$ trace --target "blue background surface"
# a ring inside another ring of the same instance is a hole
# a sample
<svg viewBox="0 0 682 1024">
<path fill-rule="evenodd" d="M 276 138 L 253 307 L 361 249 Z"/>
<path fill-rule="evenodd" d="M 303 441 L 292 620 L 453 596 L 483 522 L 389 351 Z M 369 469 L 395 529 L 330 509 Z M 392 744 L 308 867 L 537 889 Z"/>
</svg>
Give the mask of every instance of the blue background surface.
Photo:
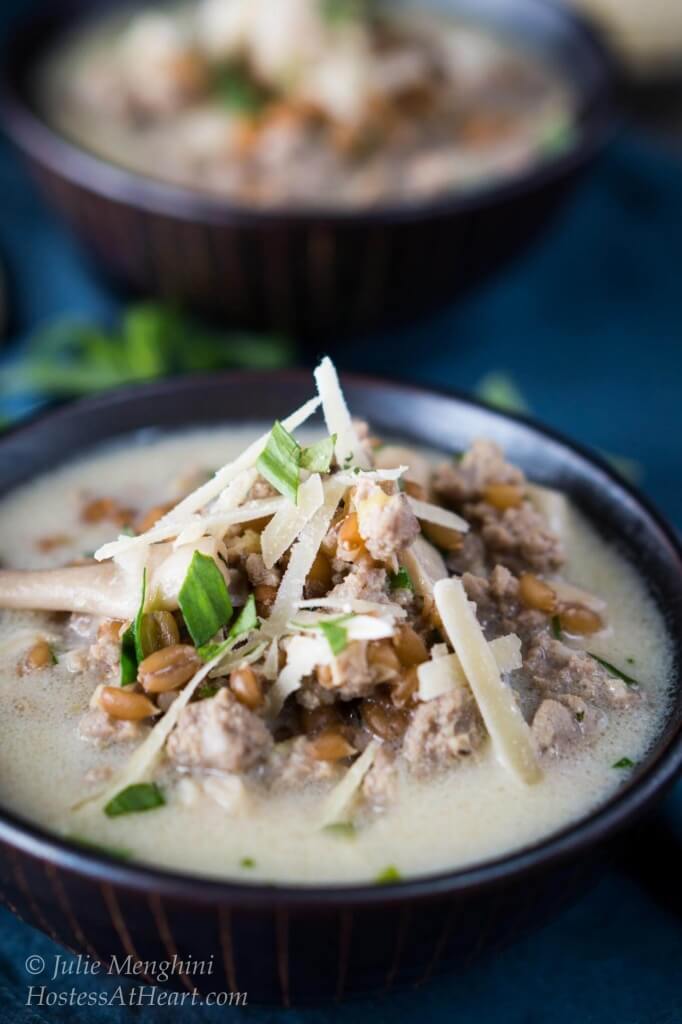
<svg viewBox="0 0 682 1024">
<path fill-rule="evenodd" d="M 642 141 L 625 137 L 606 154 L 544 241 L 510 271 L 459 305 L 424 324 L 387 338 L 351 342 L 339 360 L 344 366 L 445 387 L 472 389 L 489 370 L 510 372 L 539 418 L 586 444 L 636 460 L 641 465 L 643 488 L 678 526 L 682 526 L 680 399 L 682 394 L 682 163 Z M 641 880 L 614 869 L 580 903 L 543 931 L 468 973 L 466 982 L 437 981 L 420 990 L 345 1009 L 277 1012 L 237 1009 L 164 1010 L 25 1006 L 30 978 L 23 965 L 29 954 L 42 954 L 49 968 L 58 949 L 47 939 L 0 911 L 0 1020 L 11 1022 L 75 1021 L 79 1015 L 96 1022 L 184 1020 L 213 1021 L 222 1015 L 241 1016 L 254 1021 L 398 1021 L 409 1017 L 477 1024 L 678 1024 L 682 1019 L 682 927 L 679 917 L 642 887 Z M 90 275 L 85 259 L 41 204 L 7 145 L 0 139 L 0 249 L 9 269 L 15 352 L 28 331 L 53 314 L 68 312 L 110 317 L 119 301 Z M 662 810 L 669 829 L 682 840 L 682 792 L 679 785 Z M 82 990 L 114 992 L 115 984 L 74 979 Z M 68 990 L 75 981 L 49 983 L 50 991 Z"/>
</svg>

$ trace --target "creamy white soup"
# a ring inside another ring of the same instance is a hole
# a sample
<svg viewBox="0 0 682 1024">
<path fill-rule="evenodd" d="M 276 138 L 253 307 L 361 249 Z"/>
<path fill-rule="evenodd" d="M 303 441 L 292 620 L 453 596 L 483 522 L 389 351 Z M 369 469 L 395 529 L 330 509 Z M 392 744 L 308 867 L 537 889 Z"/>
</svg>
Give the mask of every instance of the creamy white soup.
<svg viewBox="0 0 682 1024">
<path fill-rule="evenodd" d="M 298 429 L 286 455 L 270 424 L 137 435 L 55 470 L 18 489 L 0 502 L 0 795 L 2 806 L 48 829 L 143 863 L 200 875 L 309 884 L 381 881 L 452 869 L 495 858 L 543 839 L 596 808 L 611 796 L 652 746 L 668 706 L 672 658 L 664 624 L 638 573 L 559 494 L 532 486 L 495 446 L 482 440 L 456 459 L 387 444 L 348 422 L 322 377 L 329 434 Z"/>
</svg>

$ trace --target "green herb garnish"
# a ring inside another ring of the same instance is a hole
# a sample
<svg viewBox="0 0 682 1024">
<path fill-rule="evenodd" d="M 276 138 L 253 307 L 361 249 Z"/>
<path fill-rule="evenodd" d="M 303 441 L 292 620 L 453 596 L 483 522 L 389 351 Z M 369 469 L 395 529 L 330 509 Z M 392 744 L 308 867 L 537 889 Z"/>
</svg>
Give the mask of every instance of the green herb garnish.
<svg viewBox="0 0 682 1024">
<path fill-rule="evenodd" d="M 239 863 L 242 868 L 250 869 L 255 867 L 256 863 L 252 857 L 245 856 L 241 858 Z"/>
<path fill-rule="evenodd" d="M 333 434 L 310 446 L 302 449 L 300 457 L 300 466 L 310 472 L 325 473 L 329 472 L 334 453 L 337 434 Z"/>
<path fill-rule="evenodd" d="M 195 695 L 198 700 L 210 699 L 216 695 L 221 687 L 216 683 L 210 681 L 206 681 L 197 688 Z"/>
<path fill-rule="evenodd" d="M 352 839 L 356 837 L 357 833 L 357 829 L 353 822 L 336 822 L 324 826 L 323 831 L 341 838 Z"/>
<path fill-rule="evenodd" d="M 575 715 L 575 719 L 579 722 L 583 721 L 585 716 L 585 712 L 583 711 L 577 711 Z"/>
<path fill-rule="evenodd" d="M 322 621 L 318 624 L 318 627 L 326 638 L 332 652 L 335 656 L 342 652 L 348 644 L 348 631 L 342 623 L 348 620 L 349 616 L 344 616 L 338 619 Z"/>
<path fill-rule="evenodd" d="M 639 686 L 639 682 L 606 660 L 590 652 L 586 652 L 589 656 L 603 667 L 612 677 L 621 679 L 623 681 L 629 686 Z"/>
<path fill-rule="evenodd" d="M 215 97 L 226 107 L 234 113 L 247 117 L 254 117 L 261 113 L 272 98 L 272 94 L 252 77 L 247 69 L 237 64 L 229 64 L 220 68 L 215 75 L 213 83 L 213 92 Z"/>
<path fill-rule="evenodd" d="M 390 590 L 407 589 L 414 592 L 414 585 L 409 573 L 405 567 L 400 567 L 397 573 L 390 573 L 388 578 Z"/>
<path fill-rule="evenodd" d="M 376 876 L 375 881 L 376 884 L 389 884 L 400 881 L 402 878 L 401 874 L 395 866 L 391 865 L 386 868 Z"/>
<path fill-rule="evenodd" d="M 356 21 L 368 18 L 370 0 L 320 0 L 323 17 L 331 24 L 342 23 L 349 21 Z"/>
<path fill-rule="evenodd" d="M 229 620 L 232 614 L 232 604 L 224 577 L 211 557 L 195 551 L 184 581 L 178 595 L 178 602 L 188 630 L 196 647 L 200 647 L 208 642 Z"/>
<path fill-rule="evenodd" d="M 119 324 L 107 329 L 96 323 L 60 318 L 39 329 L 28 339 L 20 361 L 12 362 L 0 369 L 0 392 L 5 397 L 35 393 L 58 398 L 88 394 L 132 382 L 148 380 L 168 375 L 228 368 L 277 369 L 292 363 L 295 349 L 287 339 L 274 336 L 210 331 L 197 320 L 183 314 L 170 303 L 135 303 L 125 311 Z"/>
<path fill-rule="evenodd" d="M 104 811 L 110 818 L 130 813 L 144 812 L 162 806 L 166 802 L 162 792 L 155 783 L 138 783 L 129 786 L 117 794 L 106 804 Z"/>
<path fill-rule="evenodd" d="M 550 627 L 553 638 L 557 640 L 561 640 L 562 634 L 560 619 L 558 615 L 552 615 L 550 622 Z"/>
<path fill-rule="evenodd" d="M 141 599 L 136 616 L 124 633 L 121 639 L 120 666 L 120 684 L 123 688 L 136 682 L 139 663 L 145 658 L 141 642 L 141 628 L 146 598 L 146 567 L 143 571 Z"/>
<path fill-rule="evenodd" d="M 615 769 L 626 769 L 634 767 L 634 763 L 631 759 L 627 757 L 623 757 L 613 764 L 612 767 Z"/>
<path fill-rule="evenodd" d="M 259 621 L 256 611 L 255 598 L 252 593 L 241 611 L 229 629 L 226 639 L 222 643 L 214 644 L 205 644 L 200 647 L 197 652 L 204 661 L 212 660 L 224 651 L 231 649 L 239 636 L 256 628 Z"/>
<path fill-rule="evenodd" d="M 257 468 L 261 475 L 280 493 L 296 504 L 298 495 L 299 477 L 299 469 L 301 454 L 301 448 L 291 434 L 284 428 L 280 422 L 276 421 L 273 427 L 264 450 L 257 460 Z"/>
</svg>

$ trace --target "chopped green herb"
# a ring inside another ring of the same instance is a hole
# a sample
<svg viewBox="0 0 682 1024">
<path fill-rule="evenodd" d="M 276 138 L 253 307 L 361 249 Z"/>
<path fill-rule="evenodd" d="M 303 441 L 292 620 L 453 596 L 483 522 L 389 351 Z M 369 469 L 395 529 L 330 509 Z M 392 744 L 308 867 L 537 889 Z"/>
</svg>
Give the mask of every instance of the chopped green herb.
<svg viewBox="0 0 682 1024">
<path fill-rule="evenodd" d="M 583 721 L 585 716 L 585 712 L 583 711 L 580 711 L 576 712 L 575 717 L 578 722 L 582 722 Z"/>
<path fill-rule="evenodd" d="M 352 464 L 353 460 L 353 453 L 347 455 L 343 463 L 343 469 L 345 470 L 350 468 Z"/>
<path fill-rule="evenodd" d="M 241 858 L 240 862 L 240 866 L 244 868 L 249 869 L 254 868 L 256 864 L 255 860 L 252 857 L 246 856 Z"/>
<path fill-rule="evenodd" d="M 155 783 L 138 783 L 129 786 L 117 794 L 106 804 L 104 811 L 107 816 L 114 817 L 130 813 L 144 812 L 162 806 L 166 802 L 162 792 Z"/>
<path fill-rule="evenodd" d="M 140 638 L 142 620 L 146 598 L 146 567 L 143 571 L 141 599 L 136 616 L 124 633 L 121 639 L 120 668 L 120 684 L 123 688 L 136 682 L 139 663 L 144 659 Z"/>
<path fill-rule="evenodd" d="M 627 657 L 626 660 L 627 663 L 633 665 L 635 664 L 635 658 L 633 657 Z"/>
<path fill-rule="evenodd" d="M 550 621 L 550 627 L 553 638 L 557 640 L 561 640 L 562 634 L 560 619 L 558 615 L 553 615 Z"/>
<path fill-rule="evenodd" d="M 215 97 L 227 108 L 237 114 L 247 117 L 253 117 L 259 114 L 270 101 L 271 93 L 253 79 L 246 68 L 233 64 L 228 64 L 219 69 L 214 79 L 213 90 Z"/>
<path fill-rule="evenodd" d="M 122 535 L 128 536 L 133 537 L 131 536 L 136 536 L 136 532 L 128 523 L 122 527 L 121 532 Z"/>
<path fill-rule="evenodd" d="M 405 567 L 401 567 L 398 572 L 389 574 L 389 586 L 391 590 L 406 589 L 413 591 L 414 589 L 414 585 L 409 573 Z"/>
<path fill-rule="evenodd" d="M 331 24 L 360 20 L 368 17 L 368 9 L 370 0 L 321 0 L 322 13 L 324 18 Z"/>
<path fill-rule="evenodd" d="M 626 769 L 634 767 L 634 763 L 631 759 L 627 757 L 623 757 L 613 764 L 612 767 L 615 769 Z"/>
<path fill-rule="evenodd" d="M 178 602 L 186 624 L 195 646 L 199 647 L 205 644 L 229 621 L 232 614 L 232 604 L 224 577 L 211 557 L 195 551 L 184 581 L 178 595 Z"/>
<path fill-rule="evenodd" d="M 353 822 L 337 822 L 324 826 L 323 831 L 341 838 L 352 839 L 356 837 L 357 831 L 356 827 Z"/>
<path fill-rule="evenodd" d="M 529 413 L 529 405 L 514 379 L 505 372 L 492 372 L 485 375 L 478 384 L 475 391 L 476 395 L 480 400 L 493 407 L 514 413 Z"/>
<path fill-rule="evenodd" d="M 322 621 L 319 624 L 319 628 L 327 640 L 332 652 L 335 656 L 342 652 L 348 644 L 348 631 L 341 623 L 348 620 L 348 616 L 344 616 L 338 619 Z"/>
<path fill-rule="evenodd" d="M 609 662 L 602 658 L 590 652 L 587 652 L 591 658 L 600 664 L 612 677 L 620 679 L 630 686 L 639 686 L 639 682 Z"/>
<path fill-rule="evenodd" d="M 284 428 L 280 422 L 276 421 L 271 432 L 264 450 L 257 460 L 257 468 L 261 475 L 277 490 L 295 504 L 297 504 L 299 480 L 299 468 L 301 456 L 301 448 L 291 434 Z"/>
<path fill-rule="evenodd" d="M 205 644 L 198 648 L 198 653 L 204 661 L 210 661 L 223 651 L 231 649 L 239 636 L 256 628 L 259 621 L 256 612 L 255 598 L 252 593 L 241 611 L 229 629 L 226 640 L 217 644 Z"/>
<path fill-rule="evenodd" d="M 311 446 L 303 448 L 300 457 L 300 466 L 312 472 L 323 473 L 329 472 L 334 453 L 334 449 L 337 435 L 333 434 Z"/>
<path fill-rule="evenodd" d="M 124 860 L 129 859 L 132 855 L 131 851 L 123 848 L 110 847 L 76 835 L 71 835 L 67 837 L 71 842 L 96 852 L 104 854 L 117 859 Z"/>
<path fill-rule="evenodd" d="M 92 393 L 131 382 L 151 379 L 173 374 L 237 367 L 260 369 L 277 369 L 292 363 L 295 349 L 287 339 L 274 336 L 211 331 L 198 321 L 183 314 L 171 304 L 148 302 L 131 305 L 124 312 L 119 323 L 110 328 L 92 322 L 63 318 L 55 319 L 29 337 L 21 360 L 11 362 L 0 368 L 0 392 L 4 397 L 38 393 L 44 396 L 65 397 Z"/>
<path fill-rule="evenodd" d="M 375 881 L 376 884 L 389 884 L 400 881 L 402 877 L 396 866 L 391 865 L 386 868 L 376 876 Z"/>
<path fill-rule="evenodd" d="M 198 700 L 210 699 L 218 693 L 220 686 L 212 681 L 206 681 L 197 688 L 195 695 Z"/>
<path fill-rule="evenodd" d="M 541 150 L 547 155 L 558 154 L 572 147 L 577 139 L 576 127 L 572 119 L 562 114 L 555 117 L 543 127 L 538 142 Z"/>
</svg>

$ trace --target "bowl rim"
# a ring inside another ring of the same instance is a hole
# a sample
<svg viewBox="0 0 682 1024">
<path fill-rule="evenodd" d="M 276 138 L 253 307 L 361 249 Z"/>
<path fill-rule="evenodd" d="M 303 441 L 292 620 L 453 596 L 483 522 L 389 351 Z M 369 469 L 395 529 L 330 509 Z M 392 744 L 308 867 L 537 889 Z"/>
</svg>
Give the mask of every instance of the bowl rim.
<svg viewBox="0 0 682 1024">
<path fill-rule="evenodd" d="M 607 800 L 584 817 L 515 852 L 451 871 L 440 871 L 381 885 L 372 882 L 334 885 L 276 884 L 185 874 L 168 869 L 121 861 L 100 850 L 65 839 L 0 808 L 0 842 L 71 872 L 99 882 L 109 882 L 130 890 L 152 893 L 202 905 L 226 904 L 252 909 L 283 908 L 292 909 L 338 908 L 350 906 L 382 906 L 475 892 L 520 880 L 528 875 L 561 864 L 600 845 L 643 814 L 682 773 L 682 715 L 667 737 L 661 737 L 647 756 L 647 763 L 638 769 Z M 648 499 L 591 450 L 529 416 L 501 411 L 457 390 L 422 386 L 382 377 L 341 372 L 344 385 L 398 392 L 403 401 L 437 398 L 485 412 L 497 419 L 521 424 L 540 437 L 559 445 L 596 472 L 633 504 L 660 536 L 670 558 L 670 573 L 682 577 L 682 540 Z M 280 385 L 309 383 L 309 372 L 302 369 L 266 371 L 227 371 L 186 375 L 120 388 L 39 413 L 7 430 L 0 438 L 0 456 L 7 441 L 47 430 L 52 424 L 75 417 L 93 415 L 131 401 L 151 401 L 157 396 L 195 388 L 262 384 L 266 380 Z M 676 678 L 674 687 L 682 687 L 682 679 Z"/>
<path fill-rule="evenodd" d="M 518 199 L 576 172 L 596 155 L 616 133 L 621 122 L 615 97 L 615 83 L 621 78 L 618 59 L 588 18 L 558 0 L 517 0 L 527 11 L 538 10 L 569 32 L 585 52 L 589 51 L 598 71 L 598 82 L 588 99 L 587 109 L 581 117 L 578 137 L 567 150 L 552 155 L 522 171 L 460 192 L 445 190 L 423 198 L 344 207 L 327 204 L 249 206 L 248 203 L 165 182 L 99 156 L 67 138 L 34 111 L 16 82 L 11 54 L 15 44 L 49 24 L 50 14 L 45 8 L 35 10 L 12 26 L 0 63 L 0 114 L 9 137 L 24 154 L 62 179 L 110 200 L 180 221 L 198 221 L 208 225 L 233 224 L 248 225 L 328 222 L 370 225 L 431 220 Z M 62 25 L 77 24 L 83 13 L 65 11 Z M 45 52 L 42 41 L 38 50 Z"/>
</svg>

